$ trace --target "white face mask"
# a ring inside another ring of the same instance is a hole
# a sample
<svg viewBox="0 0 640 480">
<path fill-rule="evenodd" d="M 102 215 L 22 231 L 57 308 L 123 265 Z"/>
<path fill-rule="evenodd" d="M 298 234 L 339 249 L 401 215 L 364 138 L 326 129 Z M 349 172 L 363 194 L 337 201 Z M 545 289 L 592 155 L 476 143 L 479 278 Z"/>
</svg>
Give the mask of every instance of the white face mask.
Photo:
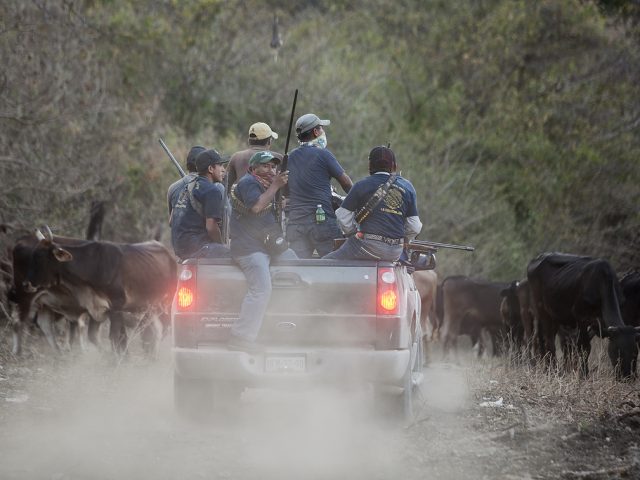
<svg viewBox="0 0 640 480">
<path fill-rule="evenodd" d="M 320 147 L 321 148 L 325 149 L 327 146 L 327 139 L 326 134 L 324 131 L 320 136 L 313 140 L 313 143 Z"/>
</svg>

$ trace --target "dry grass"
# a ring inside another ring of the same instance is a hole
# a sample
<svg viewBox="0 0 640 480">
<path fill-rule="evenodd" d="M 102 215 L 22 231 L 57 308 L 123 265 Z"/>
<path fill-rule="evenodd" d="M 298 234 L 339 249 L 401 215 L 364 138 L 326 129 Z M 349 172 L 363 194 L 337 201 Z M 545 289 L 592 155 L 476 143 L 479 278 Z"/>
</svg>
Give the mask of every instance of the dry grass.
<svg viewBox="0 0 640 480">
<path fill-rule="evenodd" d="M 540 361 L 533 363 L 513 361 L 513 354 L 506 358 L 487 358 L 470 366 L 469 376 L 470 388 L 478 397 L 503 398 L 505 404 L 510 404 L 523 412 L 525 423 L 536 424 L 542 422 L 556 421 L 564 423 L 574 423 L 580 429 L 589 425 L 595 420 L 618 416 L 631 409 L 640 408 L 640 395 L 638 391 L 638 381 L 617 381 L 606 352 L 606 343 L 594 338 L 590 361 L 590 375 L 585 379 L 576 371 L 566 371 L 560 366 L 550 368 Z M 563 365 L 560 357 L 558 364 Z"/>
</svg>

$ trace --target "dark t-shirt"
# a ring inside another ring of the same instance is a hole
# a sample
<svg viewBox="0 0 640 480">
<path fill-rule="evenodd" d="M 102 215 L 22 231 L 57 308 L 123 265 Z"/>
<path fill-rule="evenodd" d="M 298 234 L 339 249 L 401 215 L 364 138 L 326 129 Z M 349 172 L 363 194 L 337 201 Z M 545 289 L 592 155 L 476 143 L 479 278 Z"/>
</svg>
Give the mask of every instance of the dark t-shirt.
<svg viewBox="0 0 640 480">
<path fill-rule="evenodd" d="M 212 183 L 205 177 L 198 176 L 192 192 L 194 199 L 202 206 L 204 217 L 194 208 L 190 200 L 188 188 L 184 187 L 180 192 L 178 199 L 174 207 L 171 221 L 172 243 L 176 255 L 182 258 L 186 258 L 211 241 L 206 228 L 206 218 L 213 218 L 222 229 L 222 220 L 224 213 L 224 203 L 226 199 L 222 183 Z"/>
<path fill-rule="evenodd" d="M 316 146 L 303 145 L 293 150 L 289 155 L 288 162 L 289 177 L 288 181 L 289 191 L 289 205 L 288 220 L 290 224 L 308 224 L 315 222 L 315 214 L 318 204 L 321 204 L 328 217 L 336 218 L 331 203 L 331 178 L 339 178 L 345 171 L 330 151 Z"/>
<path fill-rule="evenodd" d="M 168 210 L 170 216 L 173 209 L 178 200 L 178 198 L 182 189 L 186 185 L 197 178 L 197 174 L 193 172 L 190 172 L 182 178 L 178 180 L 169 186 L 167 194 Z"/>
<path fill-rule="evenodd" d="M 263 243 L 262 233 L 266 227 L 277 223 L 274 203 L 269 210 L 258 215 L 251 213 L 244 213 L 232 204 L 233 208 L 231 216 L 230 228 L 231 244 L 231 252 L 232 256 L 245 256 L 257 252 L 267 253 Z M 259 198 L 265 190 L 259 182 L 250 174 L 246 174 L 236 183 L 235 192 L 236 196 L 244 205 L 248 209 L 255 205 Z"/>
<path fill-rule="evenodd" d="M 409 181 L 397 175 L 395 182 L 391 186 L 386 196 L 378 204 L 360 226 L 362 232 L 381 235 L 391 238 L 404 238 L 404 220 L 409 217 L 418 215 L 415 189 Z M 383 173 L 375 173 L 355 183 L 342 203 L 342 207 L 353 212 L 358 212 L 372 196 L 379 186 L 383 184 L 388 180 L 389 176 Z"/>
</svg>

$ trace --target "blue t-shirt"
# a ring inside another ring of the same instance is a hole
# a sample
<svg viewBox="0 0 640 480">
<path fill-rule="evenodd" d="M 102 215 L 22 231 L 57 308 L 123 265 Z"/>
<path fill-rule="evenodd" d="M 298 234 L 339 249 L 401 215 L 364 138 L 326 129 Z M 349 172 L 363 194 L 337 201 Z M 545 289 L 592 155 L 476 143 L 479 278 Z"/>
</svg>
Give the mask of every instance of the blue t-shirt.
<svg viewBox="0 0 640 480">
<path fill-rule="evenodd" d="M 263 242 L 263 233 L 265 228 L 277 224 L 275 205 L 273 201 L 271 208 L 257 215 L 250 212 L 246 212 L 232 203 L 232 211 L 230 224 L 231 252 L 232 256 L 244 256 L 258 252 L 268 253 Z M 235 185 L 235 196 L 248 209 L 255 205 L 259 198 L 265 190 L 253 175 L 247 173 Z"/>
<path fill-rule="evenodd" d="M 197 174 L 193 172 L 190 172 L 182 178 L 178 180 L 169 186 L 167 194 L 168 207 L 168 211 L 171 216 L 171 214 L 173 209 L 178 200 L 180 193 L 185 186 L 193 181 L 197 178 Z"/>
<path fill-rule="evenodd" d="M 404 220 L 409 217 L 418 215 L 415 189 L 409 181 L 398 175 L 386 195 L 360 225 L 360 230 L 365 233 L 376 234 L 391 238 L 404 238 Z M 342 203 L 342 207 L 353 212 L 357 212 L 367 203 L 379 186 L 383 184 L 389 179 L 389 175 L 382 173 L 375 173 L 355 183 Z"/>
<path fill-rule="evenodd" d="M 177 257 L 185 258 L 194 253 L 206 244 L 211 243 L 211 240 L 206 229 L 206 219 L 211 218 L 215 220 L 221 229 L 226 197 L 223 184 L 217 182 L 213 183 L 205 177 L 197 176 L 192 193 L 195 201 L 202 206 L 204 217 L 193 207 L 187 185 L 181 190 L 176 203 L 173 209 L 171 222 L 172 244 Z"/>
<path fill-rule="evenodd" d="M 345 171 L 334 156 L 329 150 L 310 145 L 303 145 L 293 150 L 289 155 L 287 168 L 289 172 L 288 182 L 289 192 L 289 199 L 288 220 L 290 224 L 307 224 L 315 222 L 315 214 L 318 204 L 321 204 L 328 217 L 336 218 L 331 203 L 331 178 L 339 178 Z"/>
</svg>

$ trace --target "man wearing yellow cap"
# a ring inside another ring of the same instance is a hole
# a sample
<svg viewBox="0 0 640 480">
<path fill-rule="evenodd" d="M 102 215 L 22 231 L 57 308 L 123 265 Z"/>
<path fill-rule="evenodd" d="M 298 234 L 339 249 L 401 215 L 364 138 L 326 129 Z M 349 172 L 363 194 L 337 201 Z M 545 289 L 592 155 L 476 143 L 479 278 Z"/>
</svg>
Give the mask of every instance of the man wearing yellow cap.
<svg viewBox="0 0 640 480">
<path fill-rule="evenodd" d="M 227 183 L 229 191 L 231 186 L 237 182 L 241 177 L 247 173 L 250 159 L 256 152 L 263 151 L 271 151 L 274 157 L 281 161 L 283 157 L 281 153 L 273 152 L 271 149 L 272 140 L 278 139 L 278 134 L 272 130 L 268 124 L 260 122 L 251 125 L 248 135 L 248 142 L 249 148 L 235 153 L 231 156 L 228 168 L 228 174 Z"/>
</svg>

